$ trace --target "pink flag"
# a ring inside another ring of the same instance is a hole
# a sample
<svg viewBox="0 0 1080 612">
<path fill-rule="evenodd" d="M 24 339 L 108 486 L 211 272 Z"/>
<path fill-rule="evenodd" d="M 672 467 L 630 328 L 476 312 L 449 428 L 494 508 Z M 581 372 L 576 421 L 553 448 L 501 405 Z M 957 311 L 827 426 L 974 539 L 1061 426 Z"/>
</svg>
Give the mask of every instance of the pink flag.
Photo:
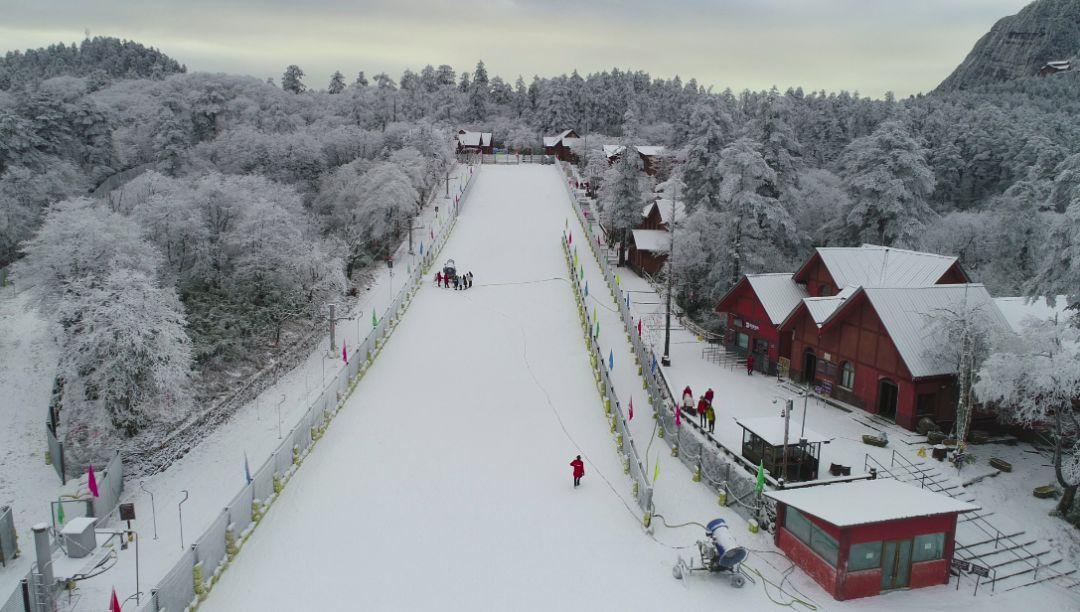
<svg viewBox="0 0 1080 612">
<path fill-rule="evenodd" d="M 681 410 L 680 408 L 677 404 L 675 407 L 675 423 L 677 427 L 682 425 L 681 424 Z"/>
<path fill-rule="evenodd" d="M 348 364 L 348 359 L 347 348 L 345 342 L 343 342 L 343 347 L 342 351 L 343 361 Z"/>
<path fill-rule="evenodd" d="M 629 403 L 629 412 L 628 410 L 629 415 L 628 420 L 632 420 L 634 415 L 633 404 L 632 396 Z"/>
<path fill-rule="evenodd" d="M 92 464 L 88 468 L 88 487 L 91 493 L 95 498 L 99 497 L 99 491 L 97 482 Z"/>
<path fill-rule="evenodd" d="M 122 612 L 118 597 L 116 593 L 115 588 L 113 588 L 110 600 L 109 612 Z"/>
</svg>

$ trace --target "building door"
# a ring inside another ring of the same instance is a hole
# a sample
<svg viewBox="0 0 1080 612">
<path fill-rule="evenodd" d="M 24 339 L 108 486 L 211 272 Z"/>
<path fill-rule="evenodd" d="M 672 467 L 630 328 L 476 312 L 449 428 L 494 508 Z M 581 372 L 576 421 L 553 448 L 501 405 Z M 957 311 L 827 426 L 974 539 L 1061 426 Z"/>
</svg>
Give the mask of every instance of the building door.
<svg viewBox="0 0 1080 612">
<path fill-rule="evenodd" d="M 897 409 L 898 388 L 894 382 L 888 379 L 883 379 L 879 382 L 878 405 L 878 412 L 880 416 L 895 420 Z"/>
<path fill-rule="evenodd" d="M 804 356 L 803 381 L 808 384 L 812 384 L 815 378 L 816 373 L 817 359 L 812 349 L 806 349 Z"/>
<path fill-rule="evenodd" d="M 912 540 L 889 541 L 884 542 L 882 556 L 882 581 L 881 586 L 882 590 L 887 590 L 908 587 L 910 575 Z"/>
</svg>

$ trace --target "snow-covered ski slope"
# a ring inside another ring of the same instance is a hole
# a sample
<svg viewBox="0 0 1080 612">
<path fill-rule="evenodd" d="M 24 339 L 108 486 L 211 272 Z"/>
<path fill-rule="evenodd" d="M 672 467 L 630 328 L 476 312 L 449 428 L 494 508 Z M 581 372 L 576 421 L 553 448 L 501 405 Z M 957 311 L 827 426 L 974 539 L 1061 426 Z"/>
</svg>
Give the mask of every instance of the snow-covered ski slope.
<svg viewBox="0 0 1080 612">
<path fill-rule="evenodd" d="M 696 580 L 690 589 L 670 576 L 676 552 L 644 536 L 593 382 L 558 240 L 570 211 L 560 177 L 553 166 L 484 166 L 441 259 L 454 258 L 461 271 L 474 271 L 475 287 L 463 292 L 424 286 L 394 335 L 349 402 L 208 598 L 203 610 L 381 609 L 385 610 L 638 609 L 679 604 L 683 609 L 700 609 L 734 598 L 761 601 L 761 592 L 749 588 L 736 595 L 726 581 Z M 573 490 L 569 462 L 580 452 L 587 460 L 583 487 Z M 700 535 L 695 529 L 663 533 L 664 540 L 686 545 Z"/>
</svg>

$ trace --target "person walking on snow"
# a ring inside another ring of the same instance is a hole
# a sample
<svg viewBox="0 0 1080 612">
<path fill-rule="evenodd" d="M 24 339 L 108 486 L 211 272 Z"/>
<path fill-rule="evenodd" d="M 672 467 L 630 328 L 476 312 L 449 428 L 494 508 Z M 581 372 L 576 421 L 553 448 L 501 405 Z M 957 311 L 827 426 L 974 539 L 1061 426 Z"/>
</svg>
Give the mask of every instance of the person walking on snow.
<svg viewBox="0 0 1080 612">
<path fill-rule="evenodd" d="M 714 397 L 714 392 L 710 387 L 705 394 L 705 400 L 711 405 L 713 401 Z"/>
<path fill-rule="evenodd" d="M 716 416 L 714 407 L 712 403 L 708 402 L 706 405 L 706 416 L 708 427 L 708 432 L 713 434 L 715 426 Z"/>
<path fill-rule="evenodd" d="M 468 282 L 468 286 L 470 289 L 473 285 L 473 274 L 470 270 L 467 275 Z"/>
<path fill-rule="evenodd" d="M 579 487 L 581 479 L 584 475 L 584 465 L 580 455 L 577 455 L 575 459 L 569 463 L 573 468 L 574 488 Z"/>
<path fill-rule="evenodd" d="M 697 406 L 697 410 L 699 426 L 704 430 L 706 426 L 706 410 L 708 403 L 704 395 L 699 398 Z"/>
<path fill-rule="evenodd" d="M 687 413 L 693 414 L 694 405 L 692 392 L 689 385 L 685 387 L 682 396 L 682 410 Z"/>
<path fill-rule="evenodd" d="M 443 277 L 441 271 L 440 271 L 436 273 L 436 277 L 435 278 L 437 286 L 440 287 L 442 286 Z"/>
<path fill-rule="evenodd" d="M 746 364 L 747 374 L 752 376 L 755 360 L 754 356 L 751 354 L 747 356 Z"/>
</svg>

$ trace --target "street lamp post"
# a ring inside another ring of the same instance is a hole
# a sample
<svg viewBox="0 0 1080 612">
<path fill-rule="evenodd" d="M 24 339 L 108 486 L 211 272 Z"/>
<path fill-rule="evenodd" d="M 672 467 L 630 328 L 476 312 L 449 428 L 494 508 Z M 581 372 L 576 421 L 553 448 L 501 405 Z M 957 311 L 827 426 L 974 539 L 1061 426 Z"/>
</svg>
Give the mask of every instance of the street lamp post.
<svg viewBox="0 0 1080 612">
<path fill-rule="evenodd" d="M 668 265 L 665 328 L 665 335 L 664 352 L 662 358 L 662 364 L 666 367 L 671 366 L 670 352 L 671 318 L 672 302 L 674 267 L 674 246 L 676 226 L 677 194 L 677 183 L 672 182 L 673 192 L 670 233 L 671 233 L 669 253 L 667 261 Z"/>
</svg>

